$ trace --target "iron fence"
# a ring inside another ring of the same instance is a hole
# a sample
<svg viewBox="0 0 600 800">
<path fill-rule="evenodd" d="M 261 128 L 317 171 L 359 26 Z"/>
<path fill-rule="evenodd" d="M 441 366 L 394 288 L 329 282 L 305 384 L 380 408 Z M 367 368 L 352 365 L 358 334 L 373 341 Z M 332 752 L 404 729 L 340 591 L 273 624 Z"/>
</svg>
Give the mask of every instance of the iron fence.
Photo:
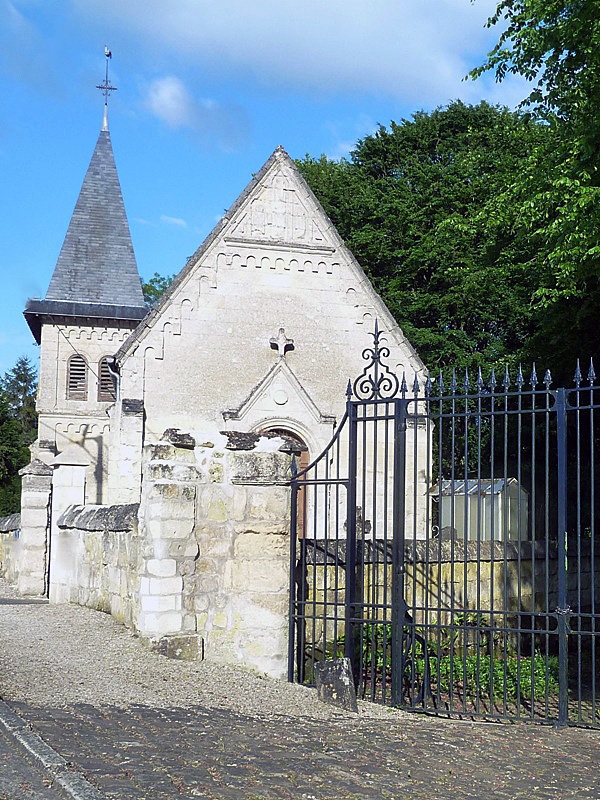
<svg viewBox="0 0 600 800">
<path fill-rule="evenodd" d="M 455 379 L 445 386 L 443 378 L 407 381 L 386 368 L 388 352 L 376 326 L 373 347 L 365 350 L 365 372 L 348 388 L 345 415 L 327 449 L 293 478 L 292 508 L 289 679 L 312 684 L 315 662 L 345 654 L 351 661 L 359 697 L 417 711 L 476 718 L 529 720 L 600 727 L 600 658 L 599 633 L 600 552 L 596 532 L 599 498 L 595 488 L 600 449 L 600 393 L 592 364 L 584 379 L 578 365 L 572 388 L 552 388 L 551 375 L 509 375 Z"/>
</svg>

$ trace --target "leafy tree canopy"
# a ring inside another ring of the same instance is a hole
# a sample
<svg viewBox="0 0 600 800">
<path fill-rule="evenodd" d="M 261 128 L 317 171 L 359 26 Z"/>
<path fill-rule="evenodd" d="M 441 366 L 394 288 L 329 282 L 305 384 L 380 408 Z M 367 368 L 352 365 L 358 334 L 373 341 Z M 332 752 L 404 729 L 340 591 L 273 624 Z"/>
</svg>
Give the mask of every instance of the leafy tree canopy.
<svg viewBox="0 0 600 800">
<path fill-rule="evenodd" d="M 26 444 L 30 444 L 35 440 L 37 433 L 37 415 L 35 406 L 37 387 L 37 373 L 30 360 L 25 357 L 19 357 L 16 362 L 14 367 L 6 372 L 0 380 L 0 387 L 8 404 L 12 417 L 18 421 L 22 437 Z"/>
<path fill-rule="evenodd" d="M 158 300 L 171 284 L 175 276 L 162 276 L 158 273 L 155 272 L 152 278 L 142 284 L 142 289 L 145 303 L 150 309 L 154 306 Z"/>
<path fill-rule="evenodd" d="M 297 164 L 348 245 L 368 273 L 408 337 L 430 368 L 490 366 L 519 357 L 534 327 L 531 299 L 536 287 L 536 246 L 517 224 L 517 209 L 498 202 L 534 149 L 543 145 L 549 134 L 547 127 L 535 123 L 529 116 L 483 103 L 471 106 L 458 101 L 429 113 L 419 111 L 411 119 L 378 128 L 376 133 L 359 141 L 349 160 L 336 161 L 307 157 Z"/>
<path fill-rule="evenodd" d="M 475 77 L 490 69 L 500 81 L 508 74 L 522 75 L 533 84 L 532 90 L 521 106 L 548 126 L 548 139 L 531 151 L 531 156 L 506 196 L 504 205 L 520 207 L 520 223 L 538 248 L 539 285 L 533 300 L 545 310 L 539 334 L 533 344 L 564 361 L 579 355 L 591 355 L 596 346 L 595 321 L 600 300 L 600 4 L 595 0 L 502 0 L 488 22 L 489 26 L 504 24 L 505 28 L 486 62 L 470 74 Z"/>
<path fill-rule="evenodd" d="M 37 422 L 35 408 L 35 397 L 37 386 L 36 372 L 28 358 L 20 357 L 14 367 L 0 379 L 0 517 L 20 510 L 20 480 L 18 474 L 19 469 L 27 464 L 30 458 L 29 446 L 35 438 Z"/>
</svg>

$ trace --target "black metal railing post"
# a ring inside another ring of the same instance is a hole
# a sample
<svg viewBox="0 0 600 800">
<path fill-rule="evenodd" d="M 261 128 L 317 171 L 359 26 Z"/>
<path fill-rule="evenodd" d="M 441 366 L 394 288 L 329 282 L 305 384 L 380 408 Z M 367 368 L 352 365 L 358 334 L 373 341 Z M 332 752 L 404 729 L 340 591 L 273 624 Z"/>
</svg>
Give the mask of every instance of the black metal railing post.
<svg viewBox="0 0 600 800">
<path fill-rule="evenodd" d="M 558 678 L 559 690 L 558 726 L 566 726 L 568 719 L 568 650 L 569 614 L 567 572 L 567 436 L 566 413 L 566 389 L 560 388 L 556 392 L 555 410 L 557 421 L 557 513 L 558 530 L 557 553 L 557 587 L 558 599 L 556 612 L 558 624 L 559 672 Z"/>
<path fill-rule="evenodd" d="M 392 651 L 391 690 L 392 704 L 397 706 L 402 703 L 402 685 L 404 668 L 403 661 L 403 630 L 406 619 L 406 605 L 404 597 L 405 558 L 405 508 L 406 432 L 407 400 L 403 398 L 394 400 L 394 451 L 392 553 L 392 605 L 391 609 L 392 627 Z"/>
<path fill-rule="evenodd" d="M 291 502 L 290 517 L 290 555 L 289 588 L 289 612 L 288 657 L 288 682 L 294 682 L 294 664 L 295 634 L 297 611 L 296 599 L 298 590 L 296 583 L 296 545 L 297 525 L 298 495 L 299 487 L 296 480 L 297 469 L 296 466 L 296 457 L 292 456 Z"/>
<path fill-rule="evenodd" d="M 356 525 L 357 521 L 357 449 L 358 445 L 357 418 L 358 403 L 348 397 L 347 404 L 349 442 L 348 447 L 348 482 L 346 520 L 346 564 L 345 587 L 345 655 L 351 662 L 355 682 L 357 686 L 360 675 L 360 667 L 356 644 L 355 626 L 356 612 L 356 571 L 357 555 L 356 551 L 357 533 Z"/>
</svg>

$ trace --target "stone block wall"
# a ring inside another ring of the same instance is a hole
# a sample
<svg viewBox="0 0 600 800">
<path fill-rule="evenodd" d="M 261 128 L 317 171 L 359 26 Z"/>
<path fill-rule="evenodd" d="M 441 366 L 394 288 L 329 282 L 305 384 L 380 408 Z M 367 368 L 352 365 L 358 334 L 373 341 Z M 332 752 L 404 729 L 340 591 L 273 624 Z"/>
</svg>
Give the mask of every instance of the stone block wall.
<svg viewBox="0 0 600 800">
<path fill-rule="evenodd" d="M 275 449 L 282 442 L 268 439 L 234 445 L 253 447 L 252 451 L 231 450 L 225 436 L 198 444 L 191 438 L 168 431 L 164 441 L 146 448 L 140 523 L 141 540 L 140 611 L 136 626 L 143 635 L 157 641 L 172 638 L 188 646 L 194 638 L 196 650 L 209 659 L 249 666 L 276 676 L 283 676 L 287 668 L 288 571 L 289 556 L 290 456 Z"/>
<path fill-rule="evenodd" d="M 543 542 L 499 543 L 483 542 L 455 543 L 434 541 L 419 541 L 405 548 L 404 596 L 410 612 L 417 624 L 427 626 L 450 625 L 456 615 L 471 611 L 479 611 L 484 619 L 494 612 L 496 624 L 504 618 L 508 626 L 529 625 L 533 614 L 553 612 L 558 604 L 558 562 L 556 549 L 546 550 Z M 339 635 L 344 631 L 345 576 L 343 568 L 334 569 L 335 543 L 330 543 L 328 565 L 319 554 L 314 564 L 310 546 L 307 551 L 304 580 L 308 598 L 307 614 L 316 617 L 316 622 L 307 624 L 307 640 L 320 648 L 326 639 L 331 640 L 335 618 Z M 569 603 L 574 612 L 589 613 L 593 597 L 600 590 L 600 556 L 593 558 L 589 542 L 581 542 L 577 553 L 569 554 L 567 580 Z M 385 619 L 385 606 L 391 603 L 392 572 L 391 551 L 386 554 L 381 547 L 366 550 L 362 580 L 364 602 L 373 604 L 372 618 Z M 345 561 L 345 543 L 340 543 L 338 555 L 340 565 Z M 326 615 L 328 631 L 323 630 Z"/>
<path fill-rule="evenodd" d="M 59 595 L 62 601 L 78 604 L 111 614 L 129 627 L 135 627 L 139 606 L 138 594 L 140 561 L 137 517 L 138 505 L 134 504 L 121 506 L 70 506 L 56 521 L 63 554 L 70 553 L 71 559 L 63 561 L 59 585 L 53 580 L 53 594 Z"/>
<path fill-rule="evenodd" d="M 18 578 L 21 543 L 20 538 L 21 518 L 19 513 L 0 518 L 0 574 L 10 582 L 16 583 Z"/>
</svg>

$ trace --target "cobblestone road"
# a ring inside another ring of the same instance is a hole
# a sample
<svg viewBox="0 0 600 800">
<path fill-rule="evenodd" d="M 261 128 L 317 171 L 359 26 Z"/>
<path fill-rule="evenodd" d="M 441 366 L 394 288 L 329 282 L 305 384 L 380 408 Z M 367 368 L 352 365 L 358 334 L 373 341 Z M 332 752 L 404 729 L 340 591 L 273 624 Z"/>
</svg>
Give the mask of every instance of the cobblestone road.
<svg viewBox="0 0 600 800">
<path fill-rule="evenodd" d="M 384 798 L 413 798 L 417 800 L 479 798 L 546 800 L 600 799 L 599 733 L 582 730 L 556 730 L 534 725 L 507 725 L 448 721 L 390 712 L 389 722 L 340 714 L 339 719 L 327 722 L 283 717 L 266 719 L 199 707 L 169 710 L 138 706 L 127 709 L 78 705 L 62 709 L 33 707 L 14 702 L 10 705 L 31 723 L 46 741 L 85 774 L 89 781 L 111 800 L 173 800 L 177 798 L 206 798 L 212 800 L 377 800 Z"/>
<path fill-rule="evenodd" d="M 47 773 L 44 769 L 36 766 L 16 745 L 11 737 L 0 732 L 0 800 L 65 800 L 65 795 L 59 793 L 50 786 L 51 782 Z"/>
<path fill-rule="evenodd" d="M 67 770 L 82 774 L 109 800 L 358 800 L 404 799 L 415 800 L 600 800 L 600 732 L 582 729 L 556 730 L 536 724 L 471 723 L 426 717 L 360 704 L 360 715 L 325 708 L 308 689 L 205 663 L 174 662 L 151 652 L 109 616 L 73 606 L 55 606 L 16 599 L 0 579 L 0 696 L 68 762 Z M 0 737 L 0 800 L 56 800 L 61 795 L 4 732 Z"/>
</svg>

